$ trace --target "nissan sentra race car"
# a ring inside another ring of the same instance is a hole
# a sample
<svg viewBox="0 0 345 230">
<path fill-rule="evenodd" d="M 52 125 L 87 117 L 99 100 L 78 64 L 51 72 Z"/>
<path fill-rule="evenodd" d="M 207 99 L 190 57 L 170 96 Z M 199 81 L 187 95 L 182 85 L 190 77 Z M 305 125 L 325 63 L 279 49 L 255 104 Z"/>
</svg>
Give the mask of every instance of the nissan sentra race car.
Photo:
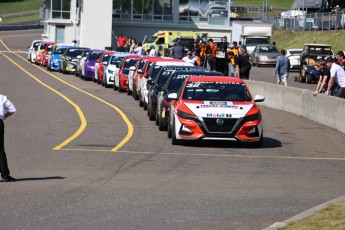
<svg viewBox="0 0 345 230">
<path fill-rule="evenodd" d="M 187 78 L 178 92 L 167 95 L 171 100 L 169 111 L 168 136 L 172 138 L 172 145 L 180 144 L 184 141 L 207 140 L 217 140 L 241 142 L 250 142 L 258 146 L 263 145 L 263 130 L 262 119 L 259 107 L 254 103 L 264 101 L 264 96 L 258 95 L 253 99 L 245 83 L 241 79 L 236 78 L 209 76 L 195 76 Z"/>
</svg>

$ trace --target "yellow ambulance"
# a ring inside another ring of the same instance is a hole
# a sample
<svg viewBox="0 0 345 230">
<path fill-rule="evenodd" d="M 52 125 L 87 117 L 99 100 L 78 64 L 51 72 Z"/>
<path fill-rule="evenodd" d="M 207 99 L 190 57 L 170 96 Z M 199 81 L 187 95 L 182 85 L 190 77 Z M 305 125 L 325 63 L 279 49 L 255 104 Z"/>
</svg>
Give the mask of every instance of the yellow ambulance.
<svg viewBox="0 0 345 230">
<path fill-rule="evenodd" d="M 185 31 L 158 31 L 150 37 L 146 39 L 143 45 L 144 50 L 149 50 L 152 45 L 156 48 L 155 49 L 159 51 L 160 55 L 163 55 L 165 50 L 172 46 L 173 46 L 173 41 L 177 39 L 185 39 L 189 38 L 194 41 L 195 40 L 199 39 L 206 40 L 207 36 L 207 32 Z"/>
</svg>

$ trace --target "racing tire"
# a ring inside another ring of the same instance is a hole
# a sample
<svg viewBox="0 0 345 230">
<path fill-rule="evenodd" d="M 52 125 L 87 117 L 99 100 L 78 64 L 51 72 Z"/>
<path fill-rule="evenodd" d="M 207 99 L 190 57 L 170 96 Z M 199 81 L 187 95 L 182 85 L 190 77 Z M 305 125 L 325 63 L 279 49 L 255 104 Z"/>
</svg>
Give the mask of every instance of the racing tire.
<svg viewBox="0 0 345 230">
<path fill-rule="evenodd" d="M 151 121 L 155 121 L 156 113 L 153 107 L 152 102 L 151 103 L 149 102 L 148 110 L 149 112 L 148 111 L 149 115 L 149 120 Z"/>
<path fill-rule="evenodd" d="M 109 86 L 107 83 L 106 79 L 104 82 L 103 80 L 103 86 L 106 88 L 110 87 Z"/>
<path fill-rule="evenodd" d="M 180 145 L 181 144 L 181 140 L 178 140 L 176 137 L 175 126 L 175 122 L 173 122 L 172 133 L 172 145 Z"/>
<path fill-rule="evenodd" d="M 161 117 L 162 112 L 161 111 L 159 118 L 159 122 L 158 127 L 159 125 L 159 131 L 167 131 L 168 129 L 167 125 L 168 126 L 166 123 L 167 123 L 165 119 L 163 119 L 162 115 Z"/>
<path fill-rule="evenodd" d="M 98 80 L 94 78 L 93 77 L 93 82 L 96 83 L 98 82 Z"/>
<path fill-rule="evenodd" d="M 132 95 L 132 91 L 129 90 L 129 87 L 127 90 L 127 94 L 128 96 Z"/>
<path fill-rule="evenodd" d="M 115 83 L 114 81 L 114 85 L 113 88 L 115 92 L 116 90 L 117 92 L 118 88 Z"/>
<path fill-rule="evenodd" d="M 312 82 L 312 78 L 310 74 L 307 74 L 305 78 L 305 82 L 306 84 L 310 84 Z"/>
<path fill-rule="evenodd" d="M 139 103 L 139 107 L 143 107 L 144 105 L 143 100 L 142 102 L 141 93 L 138 97 Z"/>
<path fill-rule="evenodd" d="M 132 95 L 134 99 L 134 100 L 138 100 L 137 90 L 135 86 L 133 86 L 133 90 Z"/>
<path fill-rule="evenodd" d="M 118 92 L 123 92 L 124 90 L 122 87 L 120 82 L 119 81 Z"/>
<path fill-rule="evenodd" d="M 155 122 L 156 126 L 159 126 L 159 115 L 158 110 L 156 107 L 155 118 Z"/>
<path fill-rule="evenodd" d="M 170 121 L 168 121 L 167 130 L 167 136 L 168 138 L 172 138 L 172 130 L 171 126 Z"/>
</svg>

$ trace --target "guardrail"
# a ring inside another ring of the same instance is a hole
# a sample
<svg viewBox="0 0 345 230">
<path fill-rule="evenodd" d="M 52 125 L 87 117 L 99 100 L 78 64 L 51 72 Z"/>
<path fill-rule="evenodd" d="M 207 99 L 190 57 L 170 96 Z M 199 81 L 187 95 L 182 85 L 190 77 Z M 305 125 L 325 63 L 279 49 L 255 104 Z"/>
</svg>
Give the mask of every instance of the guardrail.
<svg viewBox="0 0 345 230">
<path fill-rule="evenodd" d="M 290 87 L 285 87 L 267 83 L 254 81 L 245 81 L 254 96 L 258 94 L 265 96 L 265 102 L 259 103 L 267 107 L 292 113 L 309 119 L 339 131 L 345 134 L 345 99 L 320 94 L 316 96 L 313 96 L 312 91 L 306 89 L 302 89 Z"/>
</svg>

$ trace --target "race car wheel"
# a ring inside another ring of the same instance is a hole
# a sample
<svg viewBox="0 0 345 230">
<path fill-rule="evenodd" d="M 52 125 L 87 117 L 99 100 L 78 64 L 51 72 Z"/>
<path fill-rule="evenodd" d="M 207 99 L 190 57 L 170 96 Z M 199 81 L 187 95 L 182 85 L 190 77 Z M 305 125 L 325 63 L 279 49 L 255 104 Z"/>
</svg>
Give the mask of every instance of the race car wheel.
<svg viewBox="0 0 345 230">
<path fill-rule="evenodd" d="M 159 118 L 159 129 L 160 131 L 164 131 L 168 130 L 168 129 L 165 119 L 161 116 L 162 112 L 161 111 Z M 169 138 L 169 133 L 168 136 Z"/>
<path fill-rule="evenodd" d="M 143 109 L 146 110 L 148 109 L 147 105 L 144 101 L 143 103 Z"/>
<path fill-rule="evenodd" d="M 171 126 L 170 121 L 168 121 L 167 130 L 167 134 L 168 138 L 172 138 L 172 130 Z"/>
<path fill-rule="evenodd" d="M 139 107 L 143 107 L 144 104 L 141 97 L 141 95 L 140 93 L 138 97 L 139 103 Z"/>
<path fill-rule="evenodd" d="M 177 145 L 181 144 L 181 141 L 176 138 L 175 126 L 175 122 L 173 122 L 172 131 L 172 145 Z"/>
<path fill-rule="evenodd" d="M 156 125 L 159 126 L 159 115 L 157 107 L 156 109 L 155 122 Z"/>
<path fill-rule="evenodd" d="M 120 82 L 119 81 L 118 92 L 123 92 L 124 90 L 122 87 Z"/>
<path fill-rule="evenodd" d="M 132 95 L 132 91 L 130 91 L 129 87 L 127 90 L 127 95 Z"/>
<path fill-rule="evenodd" d="M 139 98 L 139 96 L 136 89 L 133 91 L 133 96 L 134 100 L 138 100 Z"/>
<path fill-rule="evenodd" d="M 307 74 L 305 78 L 305 80 L 306 84 L 310 84 L 312 82 L 312 78 L 310 74 Z"/>
<path fill-rule="evenodd" d="M 149 101 L 148 112 L 149 110 L 149 119 L 150 121 L 154 121 L 156 116 L 155 117 L 156 113 L 155 115 L 155 110 L 154 109 L 151 101 Z"/>
<path fill-rule="evenodd" d="M 106 88 L 110 87 L 109 86 L 107 83 L 107 82 L 105 78 L 103 86 Z"/>
<path fill-rule="evenodd" d="M 114 81 L 114 85 L 113 88 L 115 92 L 116 90 L 117 92 L 118 88 L 115 83 Z M 104 82 L 104 79 L 103 80 Z"/>
</svg>

